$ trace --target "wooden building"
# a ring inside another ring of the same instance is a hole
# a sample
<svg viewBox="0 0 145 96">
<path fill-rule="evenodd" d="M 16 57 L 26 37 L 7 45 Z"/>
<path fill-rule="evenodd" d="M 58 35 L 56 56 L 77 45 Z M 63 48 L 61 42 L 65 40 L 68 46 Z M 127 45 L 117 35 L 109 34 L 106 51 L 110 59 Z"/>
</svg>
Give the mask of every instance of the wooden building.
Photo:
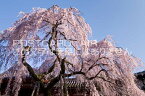
<svg viewBox="0 0 145 96">
<path fill-rule="evenodd" d="M 87 84 L 78 81 L 74 78 L 70 78 L 65 80 L 66 81 L 65 84 L 67 89 L 68 95 L 69 96 L 90 96 L 90 93 L 87 87 L 85 85 Z M 19 96 L 31 96 L 32 93 L 35 87 L 35 83 L 32 78 L 27 76 L 28 77 L 23 78 L 22 81 L 21 88 L 19 92 Z M 4 95 L 6 90 L 7 85 L 10 78 L 6 77 L 2 79 L 1 86 L 1 95 Z M 60 92 L 61 87 L 59 81 L 53 88 L 51 92 L 53 95 L 51 96 L 60 96 L 60 94 L 61 90 Z M 13 85 L 14 79 L 16 77 L 13 77 L 11 81 L 10 89 L 12 89 L 14 84 Z M 43 96 L 43 89 L 42 91 L 40 87 L 39 94 L 39 96 Z M 10 91 L 11 96 L 14 96 L 14 94 Z"/>
</svg>

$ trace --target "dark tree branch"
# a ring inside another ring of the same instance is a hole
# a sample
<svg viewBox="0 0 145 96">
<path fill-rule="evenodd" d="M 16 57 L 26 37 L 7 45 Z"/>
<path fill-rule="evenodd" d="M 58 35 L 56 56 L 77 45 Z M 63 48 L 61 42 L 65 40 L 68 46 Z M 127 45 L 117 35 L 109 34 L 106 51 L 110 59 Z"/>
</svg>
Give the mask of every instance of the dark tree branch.
<svg viewBox="0 0 145 96">
<path fill-rule="evenodd" d="M 61 70 L 60 74 L 64 74 L 65 72 L 65 59 L 66 58 L 62 59 L 61 64 Z"/>
<path fill-rule="evenodd" d="M 26 61 L 25 54 L 25 48 L 22 52 L 22 63 L 27 69 L 30 75 L 31 77 L 32 75 L 32 77 L 35 81 L 39 81 L 41 85 L 41 86 L 45 86 L 44 85 L 40 79 L 38 78 L 33 69 Z"/>
<path fill-rule="evenodd" d="M 87 77 L 85 72 L 78 71 L 68 74 L 64 74 L 65 77 L 69 77 L 79 74 L 85 76 L 86 79 L 88 80 L 92 80 L 98 77 L 99 74 L 104 71 L 105 72 L 107 71 L 105 69 L 101 69 L 96 75 L 91 77 Z"/>
</svg>

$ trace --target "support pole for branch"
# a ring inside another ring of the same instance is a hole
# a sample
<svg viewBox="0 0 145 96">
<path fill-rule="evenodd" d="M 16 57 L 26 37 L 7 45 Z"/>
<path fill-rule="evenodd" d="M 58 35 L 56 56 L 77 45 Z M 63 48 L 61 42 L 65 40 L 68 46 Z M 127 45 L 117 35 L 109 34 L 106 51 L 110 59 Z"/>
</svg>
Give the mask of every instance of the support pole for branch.
<svg viewBox="0 0 145 96">
<path fill-rule="evenodd" d="M 64 83 L 63 85 L 63 79 L 61 74 L 60 81 L 60 85 L 61 91 L 60 92 L 60 96 L 64 96 L 64 93 L 63 90 L 64 92 L 63 87 Z"/>
<path fill-rule="evenodd" d="M 65 77 L 63 78 L 64 84 L 64 96 L 69 96 L 67 88 L 67 83 Z"/>
</svg>

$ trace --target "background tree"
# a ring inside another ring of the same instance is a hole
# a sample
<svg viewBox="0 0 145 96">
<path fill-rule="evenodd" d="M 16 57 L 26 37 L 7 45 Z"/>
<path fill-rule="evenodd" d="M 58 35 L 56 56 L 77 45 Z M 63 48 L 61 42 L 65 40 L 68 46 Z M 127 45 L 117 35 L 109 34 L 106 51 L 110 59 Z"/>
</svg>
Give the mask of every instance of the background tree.
<svg viewBox="0 0 145 96">
<path fill-rule="evenodd" d="M 88 34 L 91 33 L 91 29 L 84 19 L 80 16 L 80 12 L 75 8 L 61 8 L 55 5 L 48 9 L 41 8 L 35 9 L 29 13 L 23 13 L 20 19 L 14 23 L 14 25 L 10 28 L 6 29 L 0 37 L 2 38 L 0 41 L 1 46 L 0 51 L 1 59 L 0 57 L 1 68 L 6 70 L 9 66 L 17 66 L 18 69 L 15 69 L 15 71 L 8 70 L 7 76 L 11 77 L 14 76 L 16 77 L 15 81 L 16 83 L 13 87 L 12 91 L 15 96 L 17 96 L 20 89 L 22 80 L 22 76 L 26 75 L 30 75 L 40 86 L 44 91 L 45 96 L 51 95 L 51 90 L 55 84 L 68 78 L 73 76 L 82 82 L 87 82 L 86 86 L 90 88 L 91 95 L 93 96 L 142 96 L 145 94 L 138 88 L 134 82 L 134 77 L 132 73 L 132 68 L 140 63 L 138 59 L 132 56 L 125 50 L 121 48 L 118 48 L 107 38 L 99 42 L 88 41 Z M 9 88 L 10 84 L 8 83 L 7 87 L 6 94 L 9 95 Z M 36 92 L 33 93 L 37 95 Z"/>
</svg>

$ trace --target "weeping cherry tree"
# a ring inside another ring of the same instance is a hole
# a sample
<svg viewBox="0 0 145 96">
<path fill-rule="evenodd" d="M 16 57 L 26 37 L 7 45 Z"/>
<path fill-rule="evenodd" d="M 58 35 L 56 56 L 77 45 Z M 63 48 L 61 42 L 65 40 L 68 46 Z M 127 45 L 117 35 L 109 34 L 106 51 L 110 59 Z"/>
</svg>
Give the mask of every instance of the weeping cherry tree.
<svg viewBox="0 0 145 96">
<path fill-rule="evenodd" d="M 21 16 L 19 20 L 15 22 L 13 26 L 3 31 L 3 32 L 0 36 L 0 67 L 3 72 L 2 78 L 6 77 L 10 77 L 6 90 L 6 95 L 14 94 L 14 96 L 18 96 L 19 92 L 21 88 L 22 81 L 22 77 L 28 75 L 32 77 L 36 83 L 40 85 L 39 87 L 44 90 L 44 96 L 51 96 L 51 89 L 59 82 L 63 82 L 67 78 L 74 77 L 78 80 L 82 82 L 86 82 L 86 86 L 90 89 L 91 96 L 144 96 L 145 94 L 138 88 L 134 82 L 134 77 L 132 71 L 134 67 L 141 63 L 139 59 L 131 55 L 125 50 L 122 48 L 116 47 L 114 43 L 110 39 L 106 38 L 102 41 L 96 42 L 88 40 L 88 35 L 91 34 L 91 29 L 89 25 L 85 22 L 84 18 L 80 16 L 79 10 L 75 8 L 60 8 L 57 4 L 48 9 L 42 8 L 35 8 L 32 12 L 28 13 L 21 12 Z M 10 89 L 10 82 L 13 76 L 15 77 L 15 83 L 12 89 Z M 35 95 L 39 95 L 39 92 L 34 91 L 33 94 Z M 65 91 L 60 95 L 66 95 Z"/>
</svg>

